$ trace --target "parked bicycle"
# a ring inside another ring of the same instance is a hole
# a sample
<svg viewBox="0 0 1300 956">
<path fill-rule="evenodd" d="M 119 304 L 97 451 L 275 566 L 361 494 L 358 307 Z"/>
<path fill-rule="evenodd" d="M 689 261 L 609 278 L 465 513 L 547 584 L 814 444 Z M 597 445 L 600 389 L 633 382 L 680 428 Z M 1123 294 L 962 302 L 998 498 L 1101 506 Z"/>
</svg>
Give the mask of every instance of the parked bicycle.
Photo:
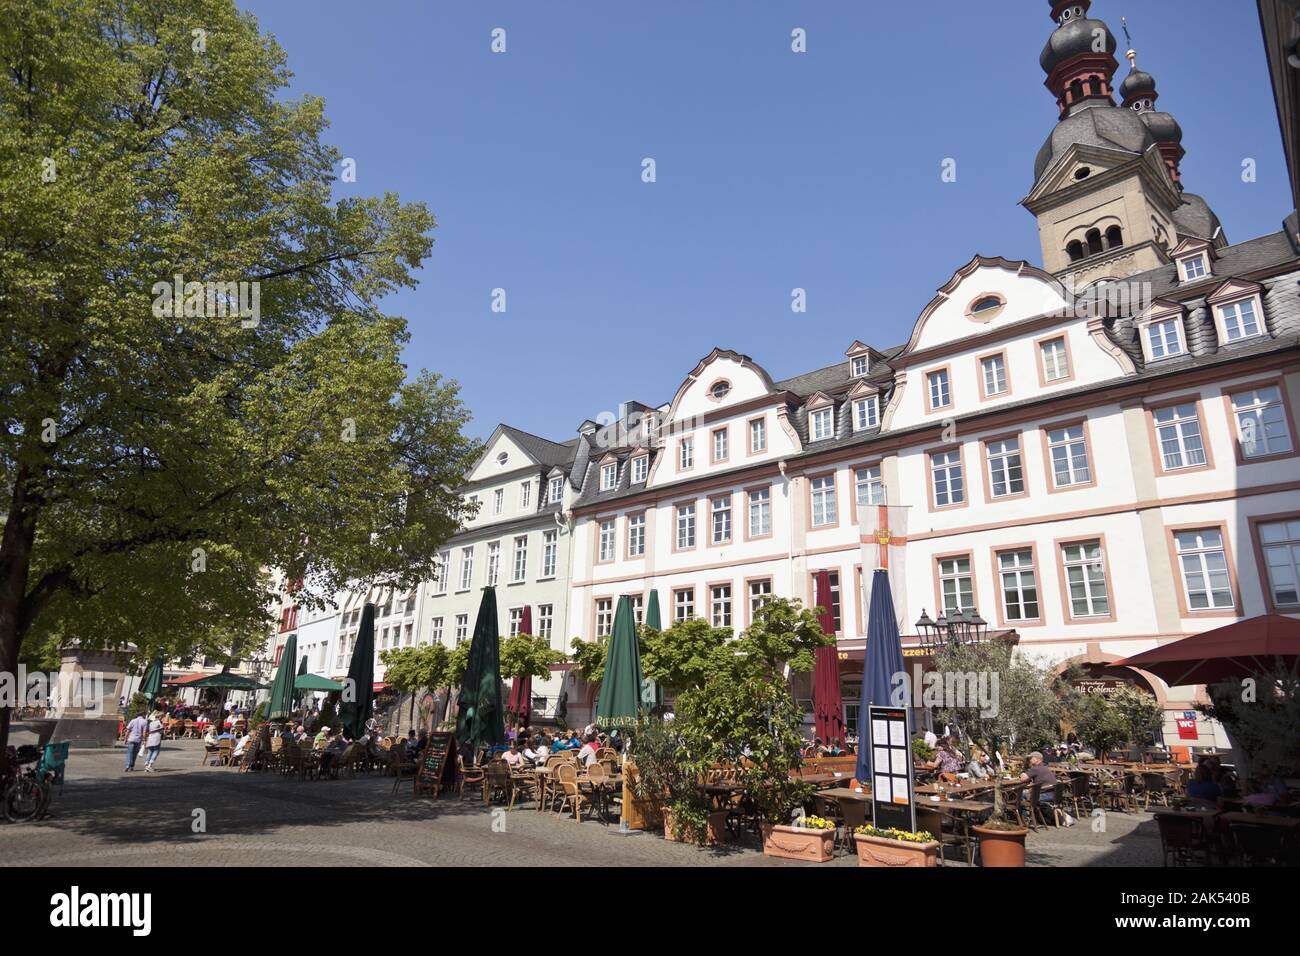
<svg viewBox="0 0 1300 956">
<path fill-rule="evenodd" d="M 33 745 L 23 745 L 17 748 L 8 747 L 8 759 L 4 779 L 0 781 L 0 799 L 5 817 L 12 822 L 27 822 L 41 819 L 46 815 L 51 801 L 53 784 L 62 782 L 62 772 L 67 753 L 67 744 L 49 744 L 43 749 Z"/>
</svg>

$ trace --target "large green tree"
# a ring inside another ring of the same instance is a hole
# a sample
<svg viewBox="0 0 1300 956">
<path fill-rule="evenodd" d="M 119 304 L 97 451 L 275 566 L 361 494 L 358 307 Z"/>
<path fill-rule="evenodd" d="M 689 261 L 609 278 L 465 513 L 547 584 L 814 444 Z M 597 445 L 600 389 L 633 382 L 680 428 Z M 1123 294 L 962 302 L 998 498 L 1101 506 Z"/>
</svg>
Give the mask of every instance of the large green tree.
<svg viewBox="0 0 1300 956">
<path fill-rule="evenodd" d="M 303 584 L 303 601 L 363 579 L 405 586 L 431 576 L 437 547 L 461 523 L 463 505 L 454 490 L 475 453 L 455 384 L 428 373 L 409 375 L 400 359 L 407 325 L 377 308 L 386 293 L 414 284 L 413 272 L 431 252 L 433 217 L 423 204 L 360 196 L 340 175 L 345 158 L 321 140 L 326 125 L 322 100 L 281 98 L 290 77 L 283 52 L 233 0 L 0 0 L 0 521 L 0 668 L 13 671 L 24 644 L 55 639 L 118 647 L 132 641 L 145 653 L 236 652 L 263 629 L 270 567 Z M 222 283 L 211 290 L 182 286 L 183 302 L 168 303 L 160 289 L 180 282 Z M 239 291 L 244 310 L 233 316 L 226 297 Z M 9 713 L 0 711 L 0 743 L 7 735 Z"/>
</svg>

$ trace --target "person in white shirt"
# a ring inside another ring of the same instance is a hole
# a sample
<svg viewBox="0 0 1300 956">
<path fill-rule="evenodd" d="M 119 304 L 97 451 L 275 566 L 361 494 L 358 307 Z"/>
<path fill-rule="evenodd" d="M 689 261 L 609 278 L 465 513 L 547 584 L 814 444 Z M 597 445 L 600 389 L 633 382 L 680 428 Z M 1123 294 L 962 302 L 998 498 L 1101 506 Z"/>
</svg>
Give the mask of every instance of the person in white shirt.
<svg viewBox="0 0 1300 956">
<path fill-rule="evenodd" d="M 535 764 L 544 764 L 549 754 L 549 750 L 544 742 L 540 739 L 535 742 L 535 747 L 525 747 L 522 752 L 524 757 Z"/>
<path fill-rule="evenodd" d="M 251 739 L 251 733 L 246 733 L 239 739 L 233 752 L 233 757 L 238 758 L 242 756 Z"/>
<path fill-rule="evenodd" d="M 145 715 L 141 714 L 131 720 L 126 726 L 126 762 L 124 771 L 129 772 L 134 770 L 135 761 L 147 735 L 149 722 Z"/>
<path fill-rule="evenodd" d="M 160 751 L 164 727 L 160 713 L 156 711 L 150 715 L 147 725 L 147 736 L 145 744 L 146 754 L 146 763 L 145 768 L 146 772 L 153 772 L 155 763 Z"/>
<path fill-rule="evenodd" d="M 599 745 L 594 734 L 587 734 L 586 741 L 580 749 L 578 755 L 578 759 L 583 762 L 585 766 L 590 766 L 597 761 L 597 753 L 599 749 Z"/>
</svg>

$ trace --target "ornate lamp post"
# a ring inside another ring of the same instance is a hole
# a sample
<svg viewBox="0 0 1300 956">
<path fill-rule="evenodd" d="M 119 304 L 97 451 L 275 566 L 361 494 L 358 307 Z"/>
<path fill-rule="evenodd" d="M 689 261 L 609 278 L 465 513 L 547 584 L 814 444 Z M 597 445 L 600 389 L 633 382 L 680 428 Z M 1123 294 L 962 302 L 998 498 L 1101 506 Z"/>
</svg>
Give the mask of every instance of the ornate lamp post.
<svg viewBox="0 0 1300 956">
<path fill-rule="evenodd" d="M 915 625 L 922 647 L 931 650 L 953 644 L 982 642 L 987 635 L 987 622 L 978 613 L 975 608 L 955 612 L 949 616 L 941 612 L 937 619 L 931 619 L 925 609 Z"/>
</svg>

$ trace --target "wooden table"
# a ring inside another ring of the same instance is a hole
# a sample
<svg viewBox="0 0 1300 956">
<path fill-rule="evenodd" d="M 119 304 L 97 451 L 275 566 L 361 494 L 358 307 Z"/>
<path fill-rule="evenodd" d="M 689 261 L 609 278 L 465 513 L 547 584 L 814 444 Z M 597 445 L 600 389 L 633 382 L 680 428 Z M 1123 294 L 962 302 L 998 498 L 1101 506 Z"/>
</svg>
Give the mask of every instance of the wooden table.
<svg viewBox="0 0 1300 956">
<path fill-rule="evenodd" d="M 1257 825 L 1268 826 L 1285 829 L 1295 829 L 1300 827 L 1300 817 L 1283 816 L 1276 814 L 1242 812 L 1234 811 L 1221 814 L 1221 819 L 1230 824 Z"/>
<path fill-rule="evenodd" d="M 872 798 L 871 787 L 863 787 L 861 791 L 846 787 L 837 787 L 823 790 L 819 792 L 819 796 L 828 797 L 840 800 L 851 800 L 861 802 L 870 802 Z"/>
</svg>

